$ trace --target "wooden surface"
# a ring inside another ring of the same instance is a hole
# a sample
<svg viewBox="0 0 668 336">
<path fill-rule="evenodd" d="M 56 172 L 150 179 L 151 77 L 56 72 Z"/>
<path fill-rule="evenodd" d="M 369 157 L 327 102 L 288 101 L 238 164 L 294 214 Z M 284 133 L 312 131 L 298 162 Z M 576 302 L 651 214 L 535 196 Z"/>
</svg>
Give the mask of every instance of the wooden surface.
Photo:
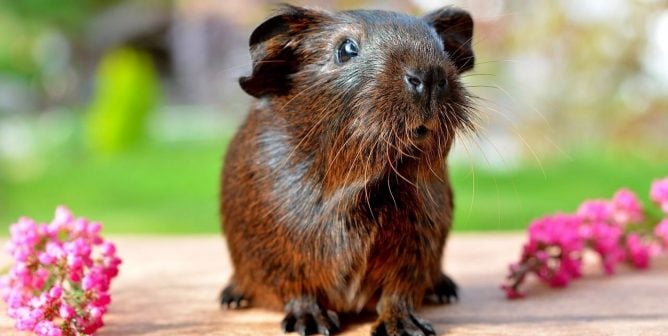
<svg viewBox="0 0 668 336">
<path fill-rule="evenodd" d="M 552 290 L 535 283 L 530 286 L 529 297 L 519 301 L 506 301 L 498 287 L 505 274 L 506 265 L 517 257 L 523 238 L 516 234 L 454 234 L 451 239 L 446 260 L 448 271 L 461 287 L 460 302 L 450 305 L 423 309 L 420 314 L 432 322 L 439 334 L 448 335 L 668 335 L 668 258 L 658 259 L 650 270 L 641 272 L 621 268 L 615 277 L 602 276 L 595 258 L 589 261 L 585 279 L 578 280 L 565 290 Z M 112 286 L 113 302 L 105 319 L 106 325 L 98 335 L 281 335 L 279 323 L 282 318 L 281 313 L 252 309 L 237 311 L 224 311 L 218 308 L 217 295 L 232 271 L 222 238 L 215 236 L 195 236 L 188 237 L 113 237 L 125 262 L 121 268 L 121 273 Z M 344 335 L 369 335 L 372 317 L 345 319 Z M 4 314 L 0 316 L 0 335 L 20 335 L 12 330 L 12 322 Z M 7 255 L 0 256 L 0 265 L 8 262 Z M 0 303 L 0 310 L 5 311 L 5 306 Z"/>
</svg>

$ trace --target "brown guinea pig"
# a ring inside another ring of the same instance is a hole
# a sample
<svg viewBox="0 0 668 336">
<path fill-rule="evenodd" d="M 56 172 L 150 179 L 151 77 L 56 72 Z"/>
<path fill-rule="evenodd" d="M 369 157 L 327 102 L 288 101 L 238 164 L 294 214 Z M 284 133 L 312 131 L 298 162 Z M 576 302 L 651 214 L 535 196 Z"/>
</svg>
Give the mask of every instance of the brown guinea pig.
<svg viewBox="0 0 668 336">
<path fill-rule="evenodd" d="M 235 271 L 221 297 L 223 306 L 234 308 L 246 301 L 252 305 L 284 309 L 283 329 L 287 332 L 331 334 L 340 329 L 337 313 L 355 312 L 374 307 L 379 317 L 373 328 L 373 335 L 434 335 L 434 329 L 414 312 L 427 297 L 443 302 L 457 297 L 456 284 L 439 269 L 452 218 L 453 198 L 446 167 L 446 157 L 458 132 L 472 130 L 471 98 L 460 81 L 460 74 L 474 66 L 471 44 L 473 21 L 466 11 L 448 7 L 419 18 L 387 11 L 365 10 L 334 12 L 285 6 L 255 29 L 249 40 L 253 74 L 238 80 L 245 92 L 257 98 L 245 121 L 229 146 L 222 176 L 221 221 Z"/>
</svg>

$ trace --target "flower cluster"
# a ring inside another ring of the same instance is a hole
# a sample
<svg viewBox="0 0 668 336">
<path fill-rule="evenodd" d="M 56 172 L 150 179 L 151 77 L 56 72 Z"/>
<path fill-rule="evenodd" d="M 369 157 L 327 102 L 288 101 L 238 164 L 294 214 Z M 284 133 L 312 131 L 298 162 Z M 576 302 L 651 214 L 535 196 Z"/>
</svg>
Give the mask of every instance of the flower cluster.
<svg viewBox="0 0 668 336">
<path fill-rule="evenodd" d="M 605 273 L 612 274 L 619 263 L 626 262 L 639 270 L 649 267 L 651 257 L 662 249 L 668 250 L 668 178 L 653 182 L 650 194 L 651 200 L 661 207 L 664 219 L 658 223 L 649 219 L 640 202 L 634 193 L 627 189 L 618 190 L 610 200 L 590 200 L 583 202 L 574 214 L 561 213 L 540 218 L 531 223 L 528 230 L 528 242 L 523 247 L 520 261 L 510 265 L 506 283 L 502 287 L 509 299 L 520 298 L 525 295 L 519 288 L 529 274 L 534 274 L 542 281 L 553 287 L 565 287 L 572 280 L 582 276 L 582 257 L 586 248 L 590 249 L 599 254 Z"/>
<path fill-rule="evenodd" d="M 116 256 L 116 249 L 113 243 L 104 240 L 100 235 L 102 224 L 95 222 L 91 222 L 84 218 L 75 218 L 71 212 L 63 206 L 56 210 L 55 218 L 48 224 L 38 224 L 31 219 L 24 217 L 10 227 L 11 238 L 5 247 L 15 261 L 8 274 L 0 278 L 0 295 L 7 304 L 9 316 L 14 319 L 16 329 L 23 331 L 33 331 L 36 335 L 55 336 L 90 335 L 103 326 L 103 317 L 111 300 L 109 293 L 110 281 L 117 276 L 121 259 Z"/>
<path fill-rule="evenodd" d="M 650 195 L 651 200 L 660 206 L 664 213 L 668 213 L 668 177 L 659 180 L 654 182 L 651 190 Z"/>
</svg>

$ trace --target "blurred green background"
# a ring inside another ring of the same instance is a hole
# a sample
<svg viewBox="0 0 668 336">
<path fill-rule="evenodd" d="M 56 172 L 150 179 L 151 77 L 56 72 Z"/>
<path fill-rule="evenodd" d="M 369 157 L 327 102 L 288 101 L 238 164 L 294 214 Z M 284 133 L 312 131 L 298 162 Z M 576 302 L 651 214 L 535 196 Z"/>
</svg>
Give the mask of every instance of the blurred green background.
<svg viewBox="0 0 668 336">
<path fill-rule="evenodd" d="M 219 174 L 226 145 L 245 113 L 250 99 L 237 86 L 236 79 L 250 70 L 246 40 L 252 30 L 275 6 L 274 1 L 59 0 L 0 0 L 0 234 L 22 214 L 46 222 L 58 204 L 68 205 L 75 213 L 103 221 L 108 233 L 213 233 L 219 231 L 217 208 Z M 571 211 L 582 199 L 608 197 L 621 186 L 631 187 L 646 201 L 650 182 L 668 172 L 668 1 L 609 0 L 538 2 L 501 0 L 437 1 L 297 1 L 293 3 L 336 9 L 380 8 L 420 14 L 450 3 L 470 10 L 476 22 L 474 46 L 477 56 L 477 68 L 463 79 L 477 96 L 482 128 L 477 137 L 460 138 L 450 160 L 456 195 L 456 230 L 512 230 L 524 228 L 532 218 L 558 210 Z"/>
</svg>

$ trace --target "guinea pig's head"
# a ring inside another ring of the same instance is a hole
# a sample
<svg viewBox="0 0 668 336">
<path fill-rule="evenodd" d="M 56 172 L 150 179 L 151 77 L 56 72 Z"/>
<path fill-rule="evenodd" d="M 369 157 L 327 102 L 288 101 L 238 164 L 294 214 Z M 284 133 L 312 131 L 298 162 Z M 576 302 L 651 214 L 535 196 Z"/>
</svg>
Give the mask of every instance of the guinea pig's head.
<svg viewBox="0 0 668 336">
<path fill-rule="evenodd" d="M 361 162 L 380 164 L 413 158 L 432 160 L 446 155 L 457 131 L 472 128 L 470 98 L 460 81 L 460 74 L 473 68 L 474 58 L 471 46 L 473 22 L 469 14 L 463 10 L 449 7 L 418 17 L 385 11 L 365 10 L 331 12 L 286 6 L 255 29 L 249 38 L 253 66 L 252 75 L 240 78 L 240 85 L 249 94 L 273 104 L 274 111 L 289 124 L 297 142 L 304 148 L 312 148 L 329 153 L 329 160 L 343 160 L 350 164 Z"/>
</svg>

